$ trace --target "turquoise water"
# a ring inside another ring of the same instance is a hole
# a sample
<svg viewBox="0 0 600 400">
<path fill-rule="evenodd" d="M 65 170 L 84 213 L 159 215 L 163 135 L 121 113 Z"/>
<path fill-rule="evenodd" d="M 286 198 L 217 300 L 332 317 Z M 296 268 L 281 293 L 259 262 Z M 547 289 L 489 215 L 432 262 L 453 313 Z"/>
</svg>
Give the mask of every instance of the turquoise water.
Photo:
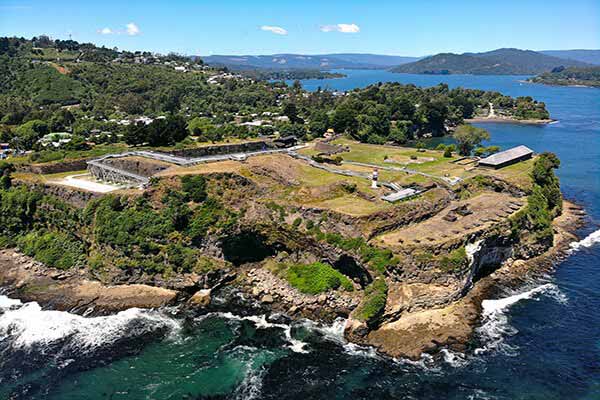
<svg viewBox="0 0 600 400">
<path fill-rule="evenodd" d="M 306 321 L 291 322 L 284 319 L 274 322 L 254 316 L 244 318 L 229 314 L 183 315 L 173 310 L 150 311 L 132 310 L 109 317 L 85 318 L 65 313 L 41 310 L 34 304 L 23 305 L 0 295 L 0 399 L 339 399 L 600 399 L 600 244 L 597 232 L 600 226 L 600 89 L 552 87 L 519 83 L 523 77 L 503 76 L 429 76 L 392 74 L 384 71 L 345 71 L 349 78 L 303 83 L 308 90 L 320 86 L 343 90 L 388 80 L 427 85 L 445 82 L 453 86 L 496 90 L 513 96 L 528 95 L 545 102 L 552 115 L 560 122 L 546 126 L 527 126 L 500 124 L 485 124 L 492 137 L 491 142 L 505 147 L 523 143 L 535 150 L 556 152 L 563 162 L 559 174 L 566 197 L 583 205 L 590 216 L 581 237 L 588 237 L 546 280 L 533 282 L 516 292 L 507 292 L 501 300 L 486 303 L 486 316 L 476 338 L 475 349 L 467 354 L 444 352 L 438 360 L 426 357 L 417 362 L 380 357 L 372 351 L 347 344 L 341 337 L 341 325 L 317 326 Z"/>
</svg>

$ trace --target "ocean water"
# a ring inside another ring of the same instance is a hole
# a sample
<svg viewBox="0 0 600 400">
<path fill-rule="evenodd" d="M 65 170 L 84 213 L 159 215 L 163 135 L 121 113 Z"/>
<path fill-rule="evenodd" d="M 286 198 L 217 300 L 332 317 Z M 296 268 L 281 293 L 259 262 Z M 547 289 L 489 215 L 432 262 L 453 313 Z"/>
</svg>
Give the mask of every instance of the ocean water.
<svg viewBox="0 0 600 400">
<path fill-rule="evenodd" d="M 600 399 L 600 89 L 553 87 L 520 83 L 524 77 L 504 76 L 429 76 L 392 74 L 384 71 L 344 71 L 349 77 L 342 79 L 304 82 L 305 88 L 313 90 L 319 86 L 345 90 L 387 80 L 431 86 L 443 81 L 454 86 L 496 90 L 514 96 L 528 95 L 545 102 L 557 123 L 546 126 L 526 126 L 502 124 L 484 124 L 491 133 L 491 142 L 505 148 L 522 143 L 537 151 L 554 151 L 563 161 L 558 173 L 566 197 L 582 205 L 589 214 L 580 235 L 582 240 L 572 245 L 572 254 L 548 277 L 483 303 L 484 320 L 476 335 L 475 350 L 463 355 L 444 350 L 439 358 L 425 356 L 417 362 L 383 357 L 371 349 L 346 343 L 342 336 L 343 320 L 326 327 L 307 321 L 271 321 L 264 316 L 239 316 L 222 312 L 202 316 L 182 315 L 175 310 L 129 310 L 112 316 L 89 318 L 40 308 L 36 303 L 23 304 L 0 294 L 0 399 L 487 399 Z"/>
</svg>

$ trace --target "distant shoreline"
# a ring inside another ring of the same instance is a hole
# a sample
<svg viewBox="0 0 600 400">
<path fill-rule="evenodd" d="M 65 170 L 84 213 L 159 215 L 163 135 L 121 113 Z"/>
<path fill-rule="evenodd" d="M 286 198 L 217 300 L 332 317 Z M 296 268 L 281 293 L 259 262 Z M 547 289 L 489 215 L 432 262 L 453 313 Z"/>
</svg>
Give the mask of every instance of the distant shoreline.
<svg viewBox="0 0 600 400">
<path fill-rule="evenodd" d="M 547 125 L 553 123 L 558 122 L 558 120 L 550 119 L 525 119 L 521 120 L 512 118 L 496 117 L 474 117 L 476 118 L 465 119 L 464 121 L 468 123 L 502 123 L 513 124 L 536 125 Z"/>
<path fill-rule="evenodd" d="M 526 80 L 520 80 L 517 82 L 531 84 L 536 84 L 548 86 L 561 87 L 583 88 L 591 88 L 600 89 L 600 86 L 596 85 L 576 84 L 566 84 L 568 83 L 563 84 L 555 82 L 552 83 L 548 82 L 538 81 Z"/>
</svg>

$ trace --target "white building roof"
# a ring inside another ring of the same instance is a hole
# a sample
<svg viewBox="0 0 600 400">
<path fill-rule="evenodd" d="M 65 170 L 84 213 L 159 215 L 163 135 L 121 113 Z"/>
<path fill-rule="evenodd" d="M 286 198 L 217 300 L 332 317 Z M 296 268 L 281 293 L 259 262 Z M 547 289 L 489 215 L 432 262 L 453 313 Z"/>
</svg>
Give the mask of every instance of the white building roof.
<svg viewBox="0 0 600 400">
<path fill-rule="evenodd" d="M 419 191 L 412 188 L 405 188 L 403 189 L 385 196 L 382 196 L 381 199 L 382 199 L 389 202 L 394 202 L 410 197 L 420 193 Z"/>
<path fill-rule="evenodd" d="M 501 165 L 512 160 L 520 158 L 527 155 L 533 154 L 533 150 L 523 145 L 521 145 L 495 154 L 494 154 L 483 159 L 479 161 L 480 164 L 489 165 Z"/>
</svg>

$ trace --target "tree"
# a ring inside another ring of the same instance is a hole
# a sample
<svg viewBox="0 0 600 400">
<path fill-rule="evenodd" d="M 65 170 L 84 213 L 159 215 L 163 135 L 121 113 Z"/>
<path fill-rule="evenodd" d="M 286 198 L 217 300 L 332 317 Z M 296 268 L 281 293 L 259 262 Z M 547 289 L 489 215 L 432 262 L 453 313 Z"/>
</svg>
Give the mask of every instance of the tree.
<svg viewBox="0 0 600 400">
<path fill-rule="evenodd" d="M 404 126 L 397 124 L 393 127 L 390 130 L 389 139 L 398 144 L 406 144 L 409 138 L 408 135 L 407 130 Z"/>
<path fill-rule="evenodd" d="M 0 162 L 0 189 L 9 189 L 11 186 L 12 180 L 11 173 L 15 171 L 15 170 L 14 166 L 10 163 L 8 163 L 4 161 Z"/>
<path fill-rule="evenodd" d="M 314 137 L 318 137 L 322 136 L 326 132 L 330 125 L 329 117 L 325 111 L 319 110 L 311 116 L 309 125 L 309 129 L 311 133 Z"/>
<path fill-rule="evenodd" d="M 145 123 L 140 122 L 129 125 L 127 128 L 124 135 L 124 140 L 128 145 L 135 146 L 140 145 L 146 142 L 146 138 L 147 134 L 146 129 L 147 129 Z"/>
<path fill-rule="evenodd" d="M 344 103 L 337 107 L 333 115 L 332 121 L 333 129 L 339 133 L 350 132 L 350 133 L 358 131 L 358 123 L 356 117 L 357 115 L 355 110 L 348 104 Z"/>
<path fill-rule="evenodd" d="M 77 135 L 73 135 L 70 142 L 69 142 L 65 145 L 65 149 L 70 150 L 75 150 L 79 151 L 84 150 L 89 150 L 91 147 L 83 136 Z"/>
<path fill-rule="evenodd" d="M 484 140 L 490 140 L 490 135 L 488 131 L 482 128 L 477 127 L 468 124 L 464 124 L 457 127 L 453 135 L 454 138 L 457 142 L 460 155 L 466 156 L 470 155 L 473 148 L 480 144 Z"/>
<path fill-rule="evenodd" d="M 75 118 L 69 110 L 61 108 L 54 113 L 50 121 L 51 130 L 55 132 L 58 131 L 64 131 L 68 127 L 69 127 L 75 122 Z"/>
<path fill-rule="evenodd" d="M 12 140 L 13 147 L 20 150 L 31 150 L 35 144 L 40 138 L 49 133 L 48 125 L 44 121 L 38 120 L 31 120 L 20 126 L 15 131 L 15 135 Z"/>
<path fill-rule="evenodd" d="M 212 124 L 210 119 L 205 117 L 196 117 L 188 122 L 187 127 L 191 135 L 201 137 L 207 134 L 210 130 L 214 128 L 213 124 Z"/>
<path fill-rule="evenodd" d="M 305 125 L 297 124 L 283 123 L 277 126 L 281 137 L 290 136 L 295 136 L 298 138 L 304 138 L 307 133 Z"/>
<path fill-rule="evenodd" d="M 283 112 L 283 114 L 288 117 L 291 123 L 303 123 L 302 119 L 300 118 L 299 118 L 296 104 L 291 102 L 289 102 L 284 105 Z"/>
</svg>

